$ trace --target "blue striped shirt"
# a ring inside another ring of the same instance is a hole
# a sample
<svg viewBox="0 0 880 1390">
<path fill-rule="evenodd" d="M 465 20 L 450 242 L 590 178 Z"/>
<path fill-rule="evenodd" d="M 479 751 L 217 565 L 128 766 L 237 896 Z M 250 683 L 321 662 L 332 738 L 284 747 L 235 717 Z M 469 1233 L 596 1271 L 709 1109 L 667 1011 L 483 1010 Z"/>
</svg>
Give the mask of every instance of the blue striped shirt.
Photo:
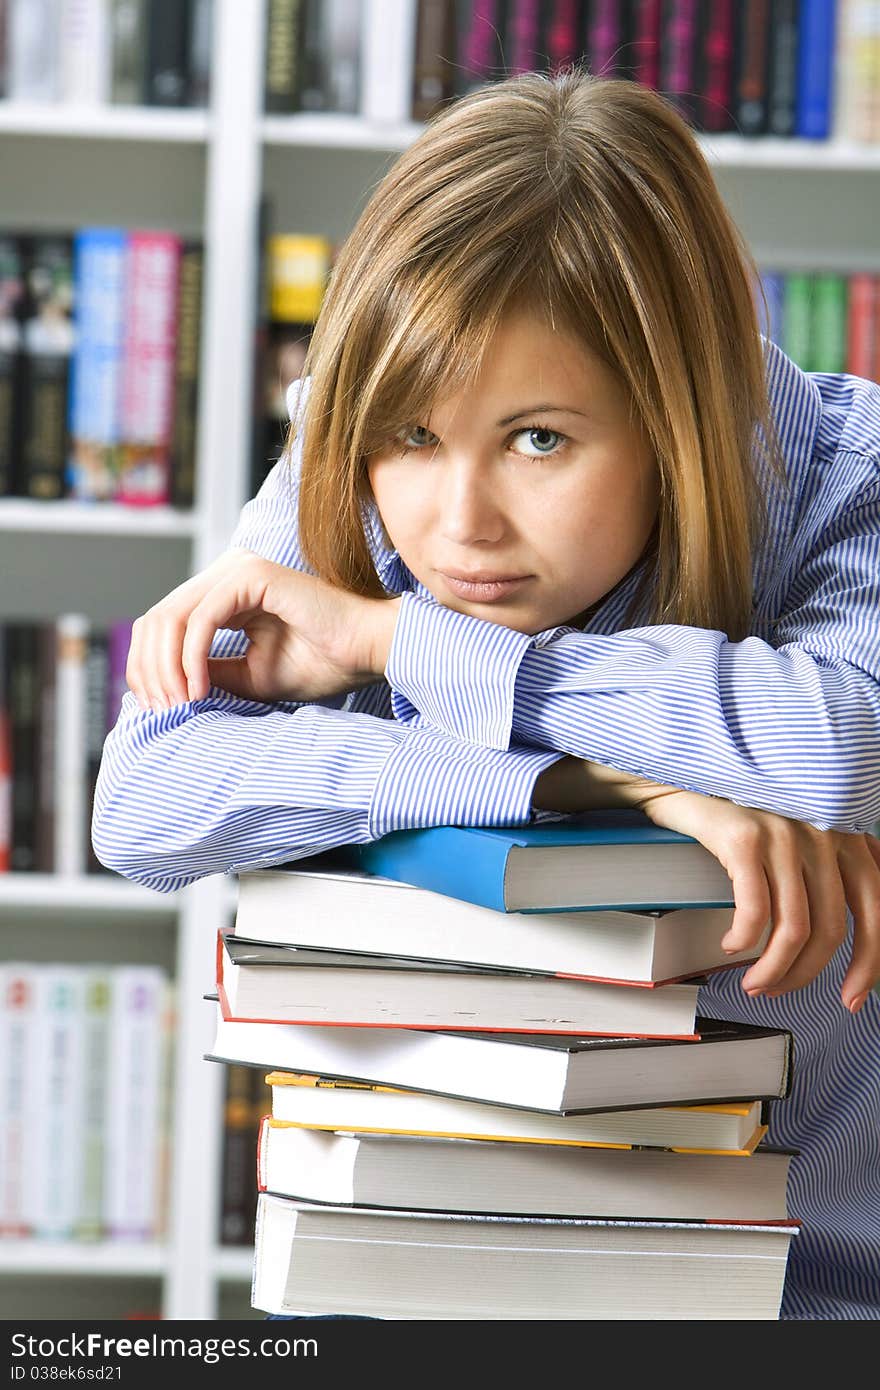
<svg viewBox="0 0 880 1390">
<path fill-rule="evenodd" d="M 640 575 L 638 568 L 613 590 L 582 631 L 562 626 L 531 637 L 445 609 L 416 581 L 388 545 L 374 509 L 365 508 L 364 523 L 377 572 L 388 594 L 404 595 L 384 681 L 323 703 L 261 705 L 212 689 L 207 698 L 159 713 L 141 710 L 129 693 L 105 746 L 95 800 L 92 840 L 106 866 L 160 891 L 171 891 L 202 875 L 287 861 L 322 848 L 374 838 L 394 829 L 445 823 L 523 823 L 531 817 L 530 793 L 539 772 L 566 752 L 666 783 L 845 831 L 867 831 L 880 817 L 880 387 L 852 376 L 804 373 L 774 344 L 765 342 L 768 390 L 788 473 L 784 484 L 767 476 L 768 541 L 755 556 L 753 620 L 748 638 L 730 643 L 723 632 L 625 618 Z M 721 971 L 700 991 L 702 1012 L 792 1028 L 797 1045 L 793 1096 L 775 1106 L 770 1139 L 802 1151 L 792 1168 L 790 1208 L 806 1225 L 792 1247 L 783 1312 L 789 1318 L 877 1318 L 880 1314 L 880 1217 L 877 1118 L 880 1113 L 880 1002 L 874 994 L 855 1018 L 844 1012 L 838 996 L 847 947 L 816 981 L 791 995 L 750 1001 L 739 987 L 740 971 Z M 231 544 L 305 571 L 296 520 L 298 445 L 244 508 Z M 215 656 L 242 651 L 242 633 L 222 632 L 214 642 Z"/>
</svg>

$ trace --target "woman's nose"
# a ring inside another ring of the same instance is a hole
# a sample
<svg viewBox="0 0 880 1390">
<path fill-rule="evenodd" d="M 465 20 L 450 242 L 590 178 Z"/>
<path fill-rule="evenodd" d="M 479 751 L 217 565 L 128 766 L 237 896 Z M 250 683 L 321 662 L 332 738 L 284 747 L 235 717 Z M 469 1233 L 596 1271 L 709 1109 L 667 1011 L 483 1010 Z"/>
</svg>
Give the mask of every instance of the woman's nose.
<svg viewBox="0 0 880 1390">
<path fill-rule="evenodd" d="M 497 479 L 493 480 L 489 470 L 467 461 L 450 462 L 443 480 L 443 494 L 440 500 L 440 512 L 444 537 L 461 545 L 495 542 L 501 539 L 506 528 L 503 500 L 499 495 Z"/>
</svg>

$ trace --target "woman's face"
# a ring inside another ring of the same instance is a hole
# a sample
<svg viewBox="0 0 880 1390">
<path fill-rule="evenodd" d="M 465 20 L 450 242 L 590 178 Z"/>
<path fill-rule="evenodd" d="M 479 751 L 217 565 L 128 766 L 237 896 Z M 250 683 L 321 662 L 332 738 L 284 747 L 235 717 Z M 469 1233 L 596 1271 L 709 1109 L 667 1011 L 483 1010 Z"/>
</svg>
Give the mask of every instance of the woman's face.
<svg viewBox="0 0 880 1390">
<path fill-rule="evenodd" d="M 640 558 L 656 519 L 659 491 L 656 465 L 643 432 L 630 418 L 628 394 L 612 372 L 574 340 L 519 311 L 500 327 L 474 387 L 434 405 L 428 419 L 412 421 L 397 442 L 369 458 L 368 477 L 384 527 L 405 565 L 442 605 L 531 635 L 559 624 L 573 623 L 622 579 Z"/>
</svg>

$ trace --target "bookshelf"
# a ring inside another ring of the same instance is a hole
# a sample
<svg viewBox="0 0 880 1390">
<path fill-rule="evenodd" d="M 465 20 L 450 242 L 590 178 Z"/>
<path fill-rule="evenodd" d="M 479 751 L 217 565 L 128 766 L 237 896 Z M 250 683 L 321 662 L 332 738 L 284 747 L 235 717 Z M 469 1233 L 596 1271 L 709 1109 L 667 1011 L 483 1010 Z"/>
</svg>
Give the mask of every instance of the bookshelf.
<svg viewBox="0 0 880 1390">
<path fill-rule="evenodd" d="M 364 0 L 361 115 L 262 115 L 265 0 L 214 0 L 211 106 L 205 110 L 48 107 L 0 101 L 0 147 L 3 157 L 7 223 L 24 229 L 100 222 L 166 227 L 205 238 L 196 511 L 0 499 L 0 539 L 5 561 L 0 618 L 57 614 L 77 605 L 99 621 L 121 611 L 140 612 L 222 550 L 237 520 L 249 478 L 251 379 L 258 204 L 262 191 L 269 196 L 275 229 L 345 238 L 369 191 L 422 127 L 407 119 L 417 0 Z M 178 1014 L 173 1083 L 171 1207 L 164 1241 L 147 1246 L 0 1241 L 0 1297 L 22 1317 L 119 1316 L 148 1302 L 168 1318 L 249 1317 L 250 1252 L 216 1245 L 222 1068 L 202 1061 L 213 1031 L 213 1012 L 202 996 L 212 987 L 215 929 L 232 911 L 234 884 L 211 876 L 168 898 L 109 877 L 0 876 L 0 925 L 5 949 L 37 924 L 41 934 L 32 954 L 42 957 L 66 934 L 71 955 L 88 958 L 94 940 L 113 937 L 118 954 L 164 952 L 176 978 Z M 880 183 L 880 146 L 744 138 L 726 134 L 701 137 L 722 191 L 760 261 L 783 268 L 877 269 L 876 213 Z"/>
</svg>

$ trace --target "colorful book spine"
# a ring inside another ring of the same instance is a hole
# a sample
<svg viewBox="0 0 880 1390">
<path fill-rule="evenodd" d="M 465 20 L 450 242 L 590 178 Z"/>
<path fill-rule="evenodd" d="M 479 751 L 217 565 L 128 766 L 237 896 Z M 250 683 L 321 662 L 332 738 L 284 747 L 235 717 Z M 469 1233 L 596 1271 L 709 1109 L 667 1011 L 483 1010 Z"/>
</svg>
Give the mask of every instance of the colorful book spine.
<svg viewBox="0 0 880 1390">
<path fill-rule="evenodd" d="M 834 73 L 835 0 L 801 0 L 800 32 L 798 56 L 797 97 L 795 132 L 797 136 L 812 139 L 827 139 L 831 132 L 834 91 Z"/>
<path fill-rule="evenodd" d="M 800 0 L 771 0 L 770 9 L 769 62 L 767 104 L 767 132 L 778 137 L 787 138 L 795 135 L 797 96 L 798 47 Z"/>
<path fill-rule="evenodd" d="M 68 492 L 74 497 L 85 500 L 106 500 L 115 495 L 119 436 L 119 404 L 124 336 L 124 293 L 127 234 L 123 229 L 89 227 L 78 230 L 74 238 L 74 291 L 75 345 L 72 359 L 69 410 L 70 454 L 68 472 Z"/>
<path fill-rule="evenodd" d="M 865 271 L 850 275 L 848 286 L 846 372 L 867 379 L 874 379 L 875 364 L 880 328 L 880 276 Z"/>
<path fill-rule="evenodd" d="M 153 1239 L 159 1227 L 159 1202 L 162 1069 L 165 1055 L 166 985 L 164 973 L 156 966 L 119 966 L 114 974 L 110 1014 L 109 1065 L 107 1071 L 107 1141 L 103 1220 L 109 1238 L 124 1240 Z"/>
<path fill-rule="evenodd" d="M 33 1165 L 33 1133 L 29 1123 L 29 1093 L 34 1079 L 32 1058 L 36 1042 L 35 1021 L 35 967 L 19 962 L 0 964 L 0 1236 L 23 1237 L 30 1234 L 30 1219 L 28 1211 L 28 1188 Z"/>
<path fill-rule="evenodd" d="M 200 362 L 203 269 L 203 247 L 201 241 L 189 240 L 184 242 L 181 249 L 177 304 L 177 324 L 174 371 L 173 420 L 171 435 L 171 502 L 176 508 L 191 509 L 195 501 L 197 454 L 197 432 Z"/>
<path fill-rule="evenodd" d="M 504 56 L 501 46 L 501 36 L 503 32 L 503 15 L 500 0 L 456 0 L 456 40 L 457 60 L 455 78 L 455 95 L 461 95 L 497 77 L 504 67 Z"/>
<path fill-rule="evenodd" d="M 697 0 L 665 0 L 663 11 L 664 20 L 661 41 L 660 76 L 660 88 L 687 121 L 695 124 L 698 113 L 696 92 L 697 22 Z"/>
<path fill-rule="evenodd" d="M 846 369 L 847 319 L 847 280 L 843 274 L 819 272 L 813 278 L 811 341 L 811 355 L 812 370 L 818 372 L 843 373 Z"/>
<path fill-rule="evenodd" d="M 35 970 L 36 1013 L 34 1022 L 36 1041 L 33 1062 L 33 1080 L 28 1093 L 29 1126 L 35 1139 L 33 1168 L 28 1177 L 27 1198 L 31 1227 L 37 1236 L 64 1240 L 72 1236 L 77 1220 L 81 1178 L 84 1071 L 83 1043 L 84 1037 L 83 970 L 75 965 L 42 965 Z"/>
<path fill-rule="evenodd" d="M 25 292 L 24 265 L 21 238 L 3 234 L 0 238 L 0 497 L 11 494 L 14 489 L 19 469 L 21 423 L 20 404 L 22 397 L 21 307 Z"/>
<path fill-rule="evenodd" d="M 532 71 L 543 66 L 540 51 L 541 17 L 539 0 L 509 0 L 507 17 L 506 40 L 507 71 L 511 75 L 518 73 Z"/>
<path fill-rule="evenodd" d="M 663 21 L 663 0 L 634 0 L 631 13 L 632 35 L 632 77 L 640 83 L 656 91 L 660 85 L 660 61 Z"/>
<path fill-rule="evenodd" d="M 170 503 L 170 457 L 174 404 L 177 304 L 182 238 L 169 232 L 133 231 L 129 235 L 124 294 L 124 328 L 120 410 L 120 459 L 115 491 L 115 499 L 133 505 L 153 505 Z"/>
<path fill-rule="evenodd" d="M 792 360 L 805 371 L 812 371 L 812 312 L 813 276 L 805 272 L 788 272 L 785 277 L 783 308 L 783 349 Z"/>
<path fill-rule="evenodd" d="M 109 1062 L 110 1003 L 112 995 L 112 967 L 85 967 L 82 988 L 82 1032 L 83 1081 L 78 1139 L 81 1151 L 79 1167 L 80 1181 L 73 1234 L 79 1239 L 99 1239 L 104 1233 L 103 1202 L 107 1124 L 107 1092 L 106 1079 Z"/>
<path fill-rule="evenodd" d="M 764 293 L 757 296 L 757 304 L 760 332 L 781 347 L 783 342 L 783 324 L 785 281 L 784 273 L 768 270 L 760 273 L 761 287 Z"/>
<path fill-rule="evenodd" d="M 767 131 L 770 18 L 769 0 L 745 0 L 738 8 L 737 36 L 734 86 L 734 110 L 739 131 L 748 137 L 763 134 Z"/>
<path fill-rule="evenodd" d="M 700 6 L 697 61 L 698 117 L 701 128 L 708 132 L 719 132 L 733 129 L 735 125 L 733 110 L 733 96 L 735 41 L 735 8 L 732 0 L 717 0 L 714 4 Z"/>
<path fill-rule="evenodd" d="M 564 65 L 575 61 L 580 57 L 579 8 L 578 0 L 555 0 L 549 5 L 544 6 L 545 16 L 543 47 L 546 55 L 548 71 L 553 74 Z"/>
</svg>

